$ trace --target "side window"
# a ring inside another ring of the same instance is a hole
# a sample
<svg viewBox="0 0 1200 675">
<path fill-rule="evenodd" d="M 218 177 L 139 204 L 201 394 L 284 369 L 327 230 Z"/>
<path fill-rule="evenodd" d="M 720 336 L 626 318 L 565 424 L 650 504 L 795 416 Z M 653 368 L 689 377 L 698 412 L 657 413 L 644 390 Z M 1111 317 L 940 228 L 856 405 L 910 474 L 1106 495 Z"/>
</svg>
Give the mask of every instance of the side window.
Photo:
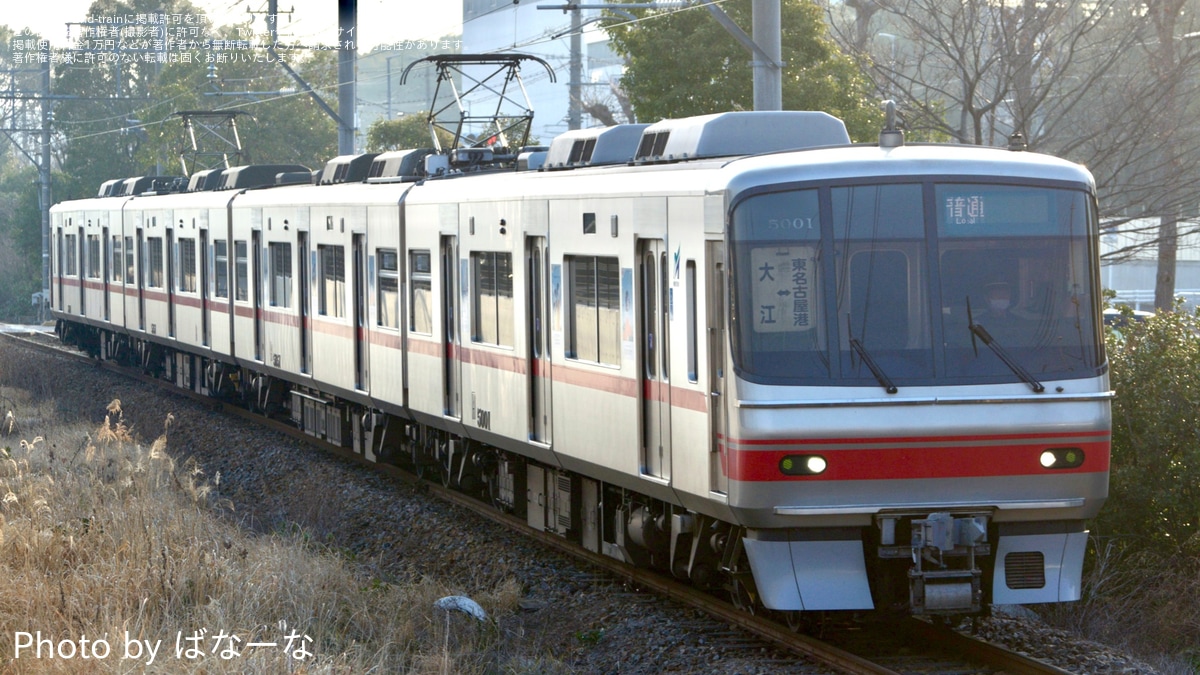
<svg viewBox="0 0 1200 675">
<path fill-rule="evenodd" d="M 398 255 L 396 249 L 377 249 L 378 272 L 377 289 L 377 325 L 384 327 L 398 329 L 399 325 L 398 307 L 399 297 L 398 272 Z"/>
<path fill-rule="evenodd" d="M 410 316 L 409 327 L 411 331 L 418 333 L 433 334 L 432 309 L 431 257 L 430 250 L 415 250 L 410 252 Z"/>
<path fill-rule="evenodd" d="M 180 271 L 179 286 L 180 291 L 193 293 L 197 291 L 196 258 L 195 238 L 179 238 Z"/>
<path fill-rule="evenodd" d="M 237 301 L 249 301 L 249 289 L 248 278 L 249 280 L 248 247 L 247 242 L 243 240 L 235 241 L 235 289 Z"/>
<path fill-rule="evenodd" d="M 511 253 L 503 252 L 479 252 L 471 254 L 473 281 L 472 324 L 474 328 L 473 341 L 509 347 L 514 346 L 514 316 Z"/>
<path fill-rule="evenodd" d="M 319 314 L 339 318 L 346 316 L 345 265 L 344 246 L 333 246 L 319 245 L 318 249 L 319 267 Z"/>
<path fill-rule="evenodd" d="M 77 235 L 68 233 L 65 237 L 65 274 L 68 276 L 75 276 L 78 274 L 77 269 Z"/>
<path fill-rule="evenodd" d="M 226 240 L 215 240 L 213 245 L 214 247 L 214 263 L 215 267 L 214 282 L 214 297 L 221 298 L 228 298 L 228 253 Z"/>
<path fill-rule="evenodd" d="M 163 257 L 163 239 L 160 237 L 147 237 L 147 260 L 145 268 L 145 283 L 146 287 L 155 288 L 164 288 Z"/>
<path fill-rule="evenodd" d="M 269 247 L 269 273 L 271 281 L 269 302 L 271 306 L 286 308 L 290 306 L 292 271 L 291 244 L 286 242 L 270 242 Z"/>
<path fill-rule="evenodd" d="M 620 365 L 620 272 L 618 259 L 610 257 L 566 256 L 565 261 L 570 286 L 568 290 L 570 302 L 567 353 L 569 358 L 612 365 Z"/>
<path fill-rule="evenodd" d="M 688 259 L 685 270 L 685 295 L 687 335 L 687 362 L 688 380 L 694 383 L 698 381 L 699 353 L 698 345 L 697 306 L 697 277 L 696 262 Z"/>
<path fill-rule="evenodd" d="M 124 238 L 125 260 L 125 284 L 132 285 L 136 283 L 136 277 L 135 273 L 136 265 L 136 255 L 133 237 L 129 236 Z"/>
<path fill-rule="evenodd" d="M 121 283 L 124 278 L 124 273 L 122 272 L 124 256 L 122 248 L 122 239 L 120 235 L 112 237 L 111 244 L 111 260 L 110 279 L 115 283 Z"/>
<path fill-rule="evenodd" d="M 87 235 L 87 278 L 98 279 L 101 277 L 100 235 Z"/>
</svg>

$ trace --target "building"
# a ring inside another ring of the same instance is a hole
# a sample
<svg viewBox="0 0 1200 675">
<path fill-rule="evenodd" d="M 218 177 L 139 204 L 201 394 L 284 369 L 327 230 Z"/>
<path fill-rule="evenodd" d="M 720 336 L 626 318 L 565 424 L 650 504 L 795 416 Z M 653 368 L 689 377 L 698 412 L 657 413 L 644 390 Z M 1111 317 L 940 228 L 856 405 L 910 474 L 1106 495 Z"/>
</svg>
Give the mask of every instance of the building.
<svg viewBox="0 0 1200 675">
<path fill-rule="evenodd" d="M 401 116 L 427 112 L 436 86 L 436 69 L 430 65 L 420 65 L 413 68 L 403 85 L 399 80 L 408 65 L 433 54 L 460 52 L 462 43 L 459 35 L 448 35 L 436 40 L 404 40 L 389 44 L 377 45 L 368 53 L 359 55 L 357 62 L 357 104 L 356 147 L 365 148 L 368 129 L 377 119 L 396 119 Z"/>
<path fill-rule="evenodd" d="M 1101 283 L 1103 287 L 1116 292 L 1115 303 L 1127 305 L 1135 309 L 1153 311 L 1158 259 L 1155 242 L 1160 222 L 1158 218 L 1136 218 L 1122 224 L 1113 231 L 1107 231 L 1101 235 L 1100 250 L 1102 256 Z M 1177 252 L 1175 295 L 1183 298 L 1189 308 L 1200 306 L 1200 221 L 1181 221 L 1178 225 L 1179 238 Z"/>
<path fill-rule="evenodd" d="M 554 4 L 544 0 L 463 0 L 462 53 L 517 52 L 536 56 L 549 63 L 555 74 L 555 82 L 543 69 L 527 67 L 522 72 L 522 78 L 534 111 L 533 137 L 544 144 L 568 129 L 571 46 L 571 13 L 561 10 L 538 9 L 538 5 Z M 609 48 L 606 33 L 599 27 L 601 15 L 600 10 L 582 10 L 581 15 L 582 30 L 580 43 L 582 107 L 615 99 L 611 94 L 613 83 L 619 79 L 622 70 L 621 61 Z M 580 129 L 603 123 L 589 113 L 582 112 Z M 468 104 L 489 105 L 488 91 L 467 98 Z"/>
</svg>

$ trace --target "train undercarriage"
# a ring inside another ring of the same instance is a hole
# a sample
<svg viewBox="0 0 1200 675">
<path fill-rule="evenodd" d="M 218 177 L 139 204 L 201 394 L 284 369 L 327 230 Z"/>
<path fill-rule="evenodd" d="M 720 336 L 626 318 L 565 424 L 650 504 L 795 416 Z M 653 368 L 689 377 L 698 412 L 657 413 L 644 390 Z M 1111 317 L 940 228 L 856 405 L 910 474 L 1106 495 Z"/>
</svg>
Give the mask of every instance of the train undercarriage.
<svg viewBox="0 0 1200 675">
<path fill-rule="evenodd" d="M 59 321 L 56 330 L 60 340 L 98 359 L 116 363 L 196 393 L 239 405 L 265 416 L 290 422 L 309 436 L 347 450 L 366 461 L 397 465 L 422 477 L 491 503 L 494 507 L 524 520 L 536 530 L 554 533 L 586 549 L 640 567 L 653 568 L 707 590 L 726 595 L 737 608 L 753 613 L 769 611 L 762 603 L 745 547 L 746 528 L 617 486 L 555 467 L 410 419 L 230 363 L 177 350 L 167 345 L 87 325 Z M 990 542 L 997 540 L 997 529 L 987 513 L 925 513 L 913 511 L 884 514 L 875 518 L 874 527 L 858 528 L 850 536 L 861 541 L 874 609 L 880 614 L 962 615 L 986 612 L 992 561 Z M 797 631 L 820 612 L 789 610 L 777 612 Z M 802 538 L 829 533 L 809 530 L 788 534 Z"/>
</svg>

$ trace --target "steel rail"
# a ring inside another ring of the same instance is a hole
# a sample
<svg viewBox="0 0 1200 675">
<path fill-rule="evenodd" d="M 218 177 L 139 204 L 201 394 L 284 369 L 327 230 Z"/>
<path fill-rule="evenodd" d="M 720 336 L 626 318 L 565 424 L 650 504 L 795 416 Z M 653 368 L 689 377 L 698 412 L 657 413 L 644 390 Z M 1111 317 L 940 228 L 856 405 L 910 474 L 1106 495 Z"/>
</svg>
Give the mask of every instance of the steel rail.
<svg viewBox="0 0 1200 675">
<path fill-rule="evenodd" d="M 623 562 L 585 549 L 558 535 L 533 529 L 524 521 L 465 494 L 423 479 L 399 466 L 372 462 L 348 449 L 309 435 L 294 425 L 253 412 L 243 407 L 176 386 L 173 382 L 129 369 L 107 361 L 98 361 L 85 354 L 58 344 L 13 332 L 0 332 L 0 336 L 43 351 L 100 366 L 111 372 L 185 396 L 205 406 L 224 411 L 382 472 L 405 483 L 423 484 L 431 495 L 466 509 L 581 562 L 628 581 L 634 585 L 698 610 L 734 626 L 781 649 L 852 675 L 901 675 L 896 671 L 810 636 L 794 632 L 774 621 L 740 610 L 710 594 L 650 570 L 631 566 Z M 908 643 L 931 645 L 974 663 L 985 665 L 1010 675 L 1071 675 L 1070 672 L 991 643 L 963 635 L 947 627 L 915 619 L 888 624 L 888 630 L 901 630 L 909 637 Z"/>
<path fill-rule="evenodd" d="M 979 662 L 1010 675 L 1072 675 L 1071 672 L 983 640 L 964 635 L 949 628 L 916 619 L 911 619 L 901 623 L 900 629 L 906 632 L 912 639 L 934 644 L 941 648 L 975 662 Z"/>
<path fill-rule="evenodd" d="M 707 593 L 649 570 L 632 567 L 621 561 L 581 548 L 562 537 L 550 533 L 533 530 L 522 520 L 501 512 L 464 494 L 431 484 L 431 491 L 448 501 L 461 506 L 532 538 L 545 545 L 574 558 L 623 578 L 640 587 L 652 590 L 656 594 L 692 607 L 740 628 L 783 649 L 854 675 L 899 675 L 895 672 L 865 659 L 806 635 L 795 633 L 772 621 L 737 609 Z"/>
</svg>

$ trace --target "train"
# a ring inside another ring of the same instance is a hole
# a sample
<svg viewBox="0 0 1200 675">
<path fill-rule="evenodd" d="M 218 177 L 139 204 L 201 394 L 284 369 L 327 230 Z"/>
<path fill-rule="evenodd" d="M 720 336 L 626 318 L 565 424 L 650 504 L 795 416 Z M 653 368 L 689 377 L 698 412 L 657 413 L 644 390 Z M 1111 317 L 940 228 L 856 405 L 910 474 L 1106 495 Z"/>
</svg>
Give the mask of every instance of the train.
<svg viewBox="0 0 1200 675">
<path fill-rule="evenodd" d="M 399 464 L 476 496 L 590 551 L 664 572 L 729 598 L 747 612 L 776 612 L 795 624 L 824 612 L 978 615 L 996 604 L 1052 603 L 1079 600 L 1090 520 L 1107 498 L 1112 398 L 1102 337 L 1096 184 L 1085 167 L 1023 148 L 907 143 L 898 129 L 884 129 L 877 144 L 852 144 L 842 121 L 819 111 L 742 111 L 567 132 L 539 150 L 467 147 L 339 156 L 317 171 L 291 166 L 250 166 L 199 172 L 186 181 L 144 177 L 108 181 L 96 197 L 59 203 L 51 209 L 51 303 L 59 337 L 97 357 L 139 369 L 201 394 L 244 404 L 371 461 Z"/>
</svg>

